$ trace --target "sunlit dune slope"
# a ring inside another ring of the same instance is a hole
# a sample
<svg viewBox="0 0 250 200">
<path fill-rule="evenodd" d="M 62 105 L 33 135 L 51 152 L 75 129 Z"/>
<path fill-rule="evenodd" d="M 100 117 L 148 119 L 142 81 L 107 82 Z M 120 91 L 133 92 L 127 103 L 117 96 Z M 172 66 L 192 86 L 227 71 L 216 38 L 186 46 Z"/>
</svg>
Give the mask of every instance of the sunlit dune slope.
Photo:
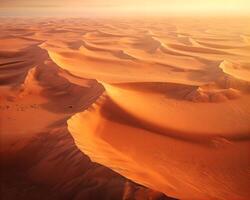
<svg viewBox="0 0 250 200">
<path fill-rule="evenodd" d="M 236 64 L 226 61 L 225 61 L 221 63 L 220 68 L 226 73 L 230 75 L 239 79 L 241 79 L 245 81 L 250 82 L 250 75 L 249 64 L 240 64 L 234 63 Z"/>
<path fill-rule="evenodd" d="M 158 124 L 148 123 L 141 118 L 146 118 L 150 115 L 143 115 L 139 118 L 121 107 L 104 95 L 98 99 L 98 101 L 87 110 L 74 116 L 68 121 L 69 129 L 72 134 L 79 149 L 86 153 L 94 161 L 102 164 L 108 166 L 115 171 L 139 183 L 149 187 L 163 192 L 173 197 L 184 199 L 246 199 L 249 195 L 248 189 L 249 181 L 249 150 L 248 152 L 249 143 L 248 138 L 239 135 L 239 138 L 229 138 L 232 136 L 193 135 L 186 133 L 178 133 L 177 131 L 157 126 Z M 163 122 L 167 114 L 156 117 L 152 111 L 151 118 L 158 119 L 158 123 Z M 139 112 L 140 107 L 137 104 Z"/>
<path fill-rule="evenodd" d="M 248 44 L 238 38 L 238 45 L 226 42 L 236 40 L 235 35 L 224 37 L 216 32 L 212 37 L 207 32 L 192 33 L 192 29 L 187 33 L 192 36 L 184 39 L 178 34 L 174 37 L 164 38 L 161 33 L 146 32 L 144 36 L 138 35 L 131 39 L 122 40 L 119 36 L 111 34 L 107 37 L 116 38 L 120 42 L 116 47 L 121 47 L 134 59 L 117 62 L 117 58 L 101 44 L 90 45 L 68 54 L 53 49 L 49 54 L 52 60 L 60 66 L 80 76 L 86 76 L 97 79 L 105 88 L 106 92 L 87 110 L 72 117 L 68 122 L 69 129 L 75 139 L 76 145 L 94 161 L 110 167 L 115 171 L 139 183 L 163 192 L 173 197 L 184 199 L 247 199 L 250 195 L 247 188 L 249 184 L 249 167 L 250 111 L 249 80 L 247 75 L 249 71 L 249 54 L 244 50 L 249 48 Z M 94 39 L 89 34 L 87 39 L 95 43 Z M 175 64 L 186 57 L 186 62 Z M 77 68 L 82 63 L 85 67 Z M 217 45 L 216 35 L 219 37 Z M 99 38 L 100 33 L 94 37 Z M 206 40 L 207 44 L 201 41 Z M 210 46 L 210 36 L 212 41 Z"/>
<path fill-rule="evenodd" d="M 45 34 L 41 32 L 50 32 L 46 28 L 41 29 L 38 21 L 16 19 L 12 22 L 6 19 L 0 22 L 5 27 L 0 34 L 0 139 L 0 158 L 1 199 L 35 199 L 40 200 L 96 199 L 113 200 L 122 199 L 169 199 L 164 194 L 134 183 L 105 167 L 93 162 L 84 154 L 78 150 L 68 130 L 66 121 L 77 112 L 83 111 L 91 105 L 103 93 L 104 89 L 97 81 L 74 76 L 58 66 L 50 59 L 46 50 L 40 48 L 41 43 L 53 39 L 51 34 Z M 75 43 L 76 37 L 73 33 L 73 38 L 63 42 L 53 40 L 56 45 L 66 44 L 65 48 Z M 53 27 L 59 22 L 56 21 Z"/>
<path fill-rule="evenodd" d="M 227 19 L 228 23 L 223 19 L 166 18 L 138 19 L 80 19 L 44 18 L 28 19 L 3 18 L 0 23 L 0 27 L 5 27 L 0 33 L 0 102 L 1 170 L 5 199 L 16 198 L 22 194 L 21 199 L 134 199 L 201 199 L 248 200 L 250 196 L 249 190 L 250 170 L 250 79 L 250 46 L 249 41 L 250 29 L 246 19 Z"/>
</svg>

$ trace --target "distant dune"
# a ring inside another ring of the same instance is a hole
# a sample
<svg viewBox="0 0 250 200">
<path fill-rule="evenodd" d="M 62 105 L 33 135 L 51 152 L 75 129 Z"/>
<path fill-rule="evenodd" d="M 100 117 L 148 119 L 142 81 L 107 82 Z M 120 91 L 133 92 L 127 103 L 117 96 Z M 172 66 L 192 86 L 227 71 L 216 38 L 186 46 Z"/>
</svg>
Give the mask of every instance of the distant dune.
<svg viewBox="0 0 250 200">
<path fill-rule="evenodd" d="M 136 19 L 132 21 L 104 19 L 100 20 L 80 19 L 48 19 L 2 18 L 0 24 L 4 28 L 0 33 L 0 85 L 1 193 L 4 199 L 77 199 L 150 200 L 177 199 L 246 200 L 250 199 L 249 187 L 250 183 L 250 49 L 249 41 L 250 27 L 243 23 L 238 24 L 234 21 L 225 23 L 219 19 L 202 19 L 198 21 L 177 19 L 173 20 L 153 19 L 142 22 Z"/>
</svg>

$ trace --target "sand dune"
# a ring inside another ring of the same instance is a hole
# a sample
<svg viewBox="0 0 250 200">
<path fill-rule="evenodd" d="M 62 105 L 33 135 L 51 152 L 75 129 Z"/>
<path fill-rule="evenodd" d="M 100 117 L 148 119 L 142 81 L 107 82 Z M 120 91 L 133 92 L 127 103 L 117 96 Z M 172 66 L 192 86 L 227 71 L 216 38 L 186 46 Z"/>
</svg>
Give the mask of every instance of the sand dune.
<svg viewBox="0 0 250 200">
<path fill-rule="evenodd" d="M 197 199 L 226 199 L 230 198 L 235 199 L 245 199 L 249 194 L 247 188 L 249 181 L 247 173 L 249 160 L 249 155 L 247 150 L 249 146 L 248 139 L 244 137 L 235 140 L 223 135 L 215 136 L 211 136 L 201 135 L 197 136 L 177 133 L 170 129 L 157 127 L 158 125 L 146 123 L 146 120 L 138 119 L 120 106 L 102 96 L 97 103 L 84 112 L 74 116 L 68 121 L 69 129 L 75 139 L 76 145 L 94 161 L 108 166 L 115 171 L 137 182 L 165 193 L 177 198 L 186 199 L 190 198 Z M 163 119 L 161 113 L 159 113 L 160 118 Z M 155 120 L 155 115 L 151 115 Z M 240 159 L 241 165 L 238 165 Z"/>
<path fill-rule="evenodd" d="M 249 37 L 250 31 L 245 23 L 233 20 L 226 24 L 216 19 L 203 19 L 195 22 L 191 19 L 150 19 L 118 20 L 104 19 L 88 20 L 79 18 L 71 19 L 38 19 L 11 19 L 3 18 L 0 23 L 5 28 L 0 34 L 0 94 L 1 176 L 4 199 L 44 199 L 137 199 L 203 199 L 246 200 L 250 199 L 249 186 L 250 155 L 248 150 L 250 143 L 250 128 Z"/>
<path fill-rule="evenodd" d="M 238 64 L 237 63 L 235 64 L 231 62 L 225 60 L 220 64 L 220 68 L 224 71 L 223 72 L 228 74 L 238 79 L 243 80 L 249 83 L 250 81 L 250 72 L 249 65 L 250 63 Z"/>
</svg>

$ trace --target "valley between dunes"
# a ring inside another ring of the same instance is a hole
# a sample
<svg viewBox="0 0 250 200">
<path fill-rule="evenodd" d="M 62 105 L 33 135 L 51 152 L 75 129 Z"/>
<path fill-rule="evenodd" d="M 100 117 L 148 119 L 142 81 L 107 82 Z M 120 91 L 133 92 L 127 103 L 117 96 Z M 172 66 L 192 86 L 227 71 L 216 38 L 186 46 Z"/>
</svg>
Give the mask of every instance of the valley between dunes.
<svg viewBox="0 0 250 200">
<path fill-rule="evenodd" d="M 218 18 L 210 19 L 175 18 L 159 19 L 114 19 L 50 18 L 2 18 L 0 23 L 0 119 L 1 193 L 4 199 L 68 199 L 161 200 L 165 199 L 202 200 L 250 200 L 250 28 L 247 24 L 248 19 L 222 19 Z"/>
</svg>

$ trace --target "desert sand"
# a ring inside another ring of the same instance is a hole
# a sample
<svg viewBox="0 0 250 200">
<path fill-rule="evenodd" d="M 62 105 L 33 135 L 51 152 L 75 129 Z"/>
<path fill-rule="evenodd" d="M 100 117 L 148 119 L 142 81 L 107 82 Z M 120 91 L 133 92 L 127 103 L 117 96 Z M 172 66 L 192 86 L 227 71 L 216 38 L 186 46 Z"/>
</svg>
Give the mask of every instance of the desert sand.
<svg viewBox="0 0 250 200">
<path fill-rule="evenodd" d="M 232 19 L 210 18 L 194 19 L 190 18 L 112 19 L 54 18 L 2 18 L 0 22 L 0 88 L 1 190 L 5 199 L 83 199 L 138 199 L 246 200 L 250 199 L 250 35 L 249 19 Z"/>
</svg>

